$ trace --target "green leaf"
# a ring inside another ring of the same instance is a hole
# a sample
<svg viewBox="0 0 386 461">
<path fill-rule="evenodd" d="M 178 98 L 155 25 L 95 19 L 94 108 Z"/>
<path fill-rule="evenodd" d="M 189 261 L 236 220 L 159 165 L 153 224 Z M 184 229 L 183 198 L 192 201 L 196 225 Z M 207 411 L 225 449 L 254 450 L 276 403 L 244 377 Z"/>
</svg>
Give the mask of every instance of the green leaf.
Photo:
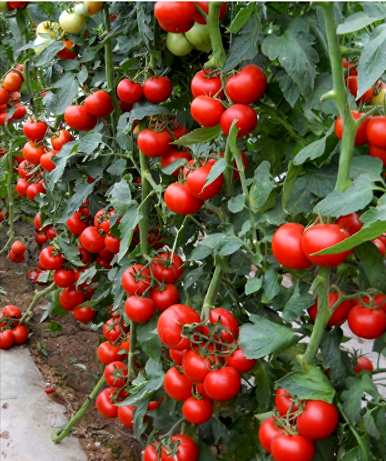
<svg viewBox="0 0 386 461">
<path fill-rule="evenodd" d="M 377 21 L 384 19 L 385 16 L 379 15 L 374 17 L 370 16 L 362 11 L 361 12 L 355 13 L 347 17 L 342 23 L 338 25 L 337 30 L 337 34 L 341 35 L 346 34 L 352 33 L 362 29 L 368 26 Z"/>
<path fill-rule="evenodd" d="M 283 184 L 281 203 L 282 201 L 282 207 L 287 211 L 287 206 L 289 202 L 297 179 L 301 172 L 303 171 L 301 167 L 294 165 L 294 163 L 290 161 L 288 167 L 287 174 Z"/>
<path fill-rule="evenodd" d="M 120 213 L 124 213 L 129 205 L 132 201 L 131 191 L 127 182 L 125 179 L 121 179 L 120 181 L 115 183 L 109 193 L 110 201 L 111 205 Z"/>
<path fill-rule="evenodd" d="M 219 125 L 209 128 L 200 128 L 196 129 L 181 137 L 174 141 L 173 144 L 184 146 L 189 146 L 195 144 L 204 143 L 212 140 L 217 138 L 220 134 L 221 130 Z"/>
<path fill-rule="evenodd" d="M 44 66 L 51 62 L 56 56 L 56 55 L 59 51 L 63 49 L 63 45 L 62 41 L 53 41 L 53 42 L 49 44 L 39 56 L 37 60 L 33 63 L 35 67 Z"/>
<path fill-rule="evenodd" d="M 257 277 L 252 278 L 248 279 L 245 285 L 245 293 L 247 296 L 260 290 L 262 286 L 262 279 Z"/>
<path fill-rule="evenodd" d="M 160 105 L 147 103 L 136 103 L 133 108 L 129 113 L 128 126 L 125 128 L 128 130 L 130 129 L 134 121 L 140 121 L 147 117 L 164 114 L 168 114 L 170 112 L 166 108 Z M 120 119 L 121 124 L 120 126 L 122 127 L 123 122 Z M 127 118 L 122 118 L 124 120 Z"/>
<path fill-rule="evenodd" d="M 264 284 L 263 282 L 264 290 L 264 301 L 270 302 L 279 292 L 280 291 L 280 287 L 277 274 L 273 268 L 269 268 L 264 274 Z"/>
<path fill-rule="evenodd" d="M 161 349 L 161 345 L 157 331 L 156 325 L 157 323 L 157 319 L 152 319 L 151 321 L 143 325 L 139 325 L 137 328 L 137 335 L 138 343 L 143 351 L 151 358 L 156 360 L 160 357 Z"/>
<path fill-rule="evenodd" d="M 330 370 L 330 376 L 334 385 L 342 385 L 346 377 L 350 372 L 352 365 L 346 353 L 343 352 L 340 346 L 343 339 L 343 333 L 341 329 L 335 328 L 324 335 L 321 345 L 321 350 L 324 368 Z"/>
<path fill-rule="evenodd" d="M 97 273 L 96 267 L 94 265 L 90 267 L 81 272 L 80 276 L 76 284 L 77 287 L 83 284 L 84 283 L 92 281 L 95 276 Z"/>
<path fill-rule="evenodd" d="M 373 191 L 376 187 L 371 177 L 366 174 L 364 174 L 357 177 L 353 182 L 351 186 L 343 192 L 334 191 L 329 194 L 314 207 L 314 212 L 323 216 L 332 217 L 337 217 L 349 214 L 364 208 L 373 200 Z"/>
<path fill-rule="evenodd" d="M 233 197 L 228 200 L 228 208 L 230 212 L 235 214 L 240 212 L 244 209 L 245 205 L 245 198 L 243 193 L 242 193 Z"/>
<path fill-rule="evenodd" d="M 169 175 L 173 174 L 176 170 L 183 166 L 187 163 L 187 160 L 182 158 L 180 159 L 178 159 L 166 167 L 161 169 L 161 170 L 164 174 Z"/>
<path fill-rule="evenodd" d="M 270 162 L 266 161 L 262 161 L 256 169 L 254 175 L 254 181 L 250 189 L 249 195 L 250 203 L 252 211 L 256 212 L 262 208 L 266 203 L 269 198 L 271 193 L 275 187 L 275 184 L 271 176 L 270 171 Z"/>
<path fill-rule="evenodd" d="M 48 190 L 53 191 L 55 187 L 55 185 L 59 182 L 62 177 L 66 167 L 68 161 L 73 155 L 73 154 L 77 152 L 78 144 L 75 142 L 69 142 L 64 145 L 60 151 L 55 157 L 55 161 L 56 165 L 55 169 L 50 172 L 46 175 L 47 179 L 46 183 Z"/>
<path fill-rule="evenodd" d="M 296 341 L 296 337 L 292 330 L 285 326 L 271 321 L 264 317 L 253 314 L 249 316 L 252 323 L 243 324 L 240 329 L 240 346 L 248 358 L 254 359 L 258 359 L 279 351 L 288 347 Z"/>
<path fill-rule="evenodd" d="M 362 245 L 355 250 L 356 255 L 359 260 L 359 265 L 367 279 L 370 287 L 377 289 L 381 291 L 386 291 L 386 267 L 384 263 L 384 258 L 374 244 L 369 242 L 369 243 Z"/>
<path fill-rule="evenodd" d="M 255 4 L 252 3 L 242 8 L 236 14 L 228 28 L 229 33 L 238 33 L 245 25 L 248 21 L 255 10 Z"/>
<path fill-rule="evenodd" d="M 218 252 L 219 256 L 228 256 L 234 253 L 240 249 L 243 244 L 243 242 L 238 238 L 234 236 L 226 236 L 220 243 L 219 241 Z"/>
<path fill-rule="evenodd" d="M 63 114 L 65 110 L 69 105 L 73 104 L 78 94 L 79 89 L 79 85 L 78 81 L 75 76 L 71 73 L 67 73 L 58 81 L 51 87 L 59 89 L 54 94 L 50 92 L 44 97 L 43 101 L 46 106 L 47 110 L 51 112 L 55 115 L 59 115 Z"/>
<path fill-rule="evenodd" d="M 359 421 L 361 410 L 362 397 L 367 394 L 375 398 L 376 400 L 379 399 L 379 395 L 370 375 L 366 373 L 362 373 L 358 376 L 354 377 L 349 377 L 346 381 L 346 390 L 342 392 L 341 396 L 343 403 L 343 407 L 348 418 L 351 422 L 355 424 Z"/>
<path fill-rule="evenodd" d="M 379 181 L 381 175 L 383 170 L 383 164 L 381 160 L 377 158 L 372 157 L 368 155 L 363 155 L 361 156 L 355 156 L 352 161 L 350 169 L 350 178 L 354 179 L 363 174 L 366 174 L 376 181 Z"/>
<path fill-rule="evenodd" d="M 302 400 L 323 400 L 332 403 L 336 392 L 329 382 L 325 374 L 319 367 L 312 366 L 306 371 L 295 371 L 288 374 L 276 382 L 277 387 L 285 388 L 287 390 L 293 395 Z"/>
<path fill-rule="evenodd" d="M 306 309 L 310 307 L 314 302 L 314 298 L 309 292 L 309 286 L 303 287 L 301 291 L 299 282 L 297 282 L 294 288 L 293 292 L 291 296 L 285 305 L 283 309 L 283 320 L 290 321 L 294 320 L 304 313 Z"/>
<path fill-rule="evenodd" d="M 308 160 L 313 160 L 323 155 L 325 151 L 326 147 L 326 143 L 327 137 L 324 137 L 309 144 L 300 150 L 296 155 L 293 160 L 293 165 L 301 165 Z"/>
<path fill-rule="evenodd" d="M 208 186 L 213 183 L 216 179 L 222 175 L 225 170 L 226 166 L 226 162 L 224 158 L 219 158 L 216 162 L 212 167 L 207 177 L 203 190 Z"/>
<path fill-rule="evenodd" d="M 256 387 L 256 403 L 257 405 L 255 411 L 256 412 L 260 413 L 268 411 L 272 408 L 273 384 L 272 381 L 270 367 L 268 363 L 263 360 L 258 360 L 253 370 L 253 375 L 255 379 Z"/>
<path fill-rule="evenodd" d="M 127 161 L 124 159 L 115 159 L 110 165 L 107 169 L 106 171 L 110 174 L 114 176 L 122 176 L 122 174 L 125 170 L 127 166 Z"/>
<path fill-rule="evenodd" d="M 80 152 L 89 155 L 95 152 L 98 148 L 102 141 L 102 134 L 94 130 L 90 131 L 85 134 L 81 135 L 79 142 L 78 152 Z"/>
<path fill-rule="evenodd" d="M 97 182 L 95 181 L 91 183 L 78 181 L 75 185 L 73 193 L 69 199 L 67 203 L 66 209 L 59 221 L 60 223 L 64 223 L 70 216 L 73 212 L 79 209 L 82 204 L 92 193 Z"/>
<path fill-rule="evenodd" d="M 127 209 L 121 219 L 119 225 L 119 229 L 121 237 L 120 248 L 118 255 L 118 261 L 121 261 L 126 254 L 131 244 L 132 239 L 134 230 L 140 220 L 141 215 L 140 214 L 137 205 L 133 202 Z"/>
<path fill-rule="evenodd" d="M 386 25 L 382 24 L 375 29 L 372 33 L 370 39 L 363 48 L 359 59 L 358 68 L 358 92 L 357 97 L 362 96 L 382 75 L 385 71 L 386 67 Z"/>
</svg>

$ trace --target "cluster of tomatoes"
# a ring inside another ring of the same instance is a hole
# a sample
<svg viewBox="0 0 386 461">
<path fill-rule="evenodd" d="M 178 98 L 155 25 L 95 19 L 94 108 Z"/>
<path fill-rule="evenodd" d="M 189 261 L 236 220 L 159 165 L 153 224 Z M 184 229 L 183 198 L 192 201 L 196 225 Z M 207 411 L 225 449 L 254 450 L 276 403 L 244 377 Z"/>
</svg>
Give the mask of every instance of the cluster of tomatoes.
<svg viewBox="0 0 386 461">
<path fill-rule="evenodd" d="M 26 108 L 20 101 L 21 95 L 20 91 L 24 80 L 23 74 L 24 68 L 23 64 L 18 64 L 4 76 L 0 89 L 0 126 L 22 119 L 26 114 Z"/>
<path fill-rule="evenodd" d="M 142 84 L 126 78 L 121 80 L 117 85 L 116 92 L 121 104 L 121 108 L 125 110 L 130 110 L 135 103 L 140 102 L 144 97 L 149 103 L 158 104 L 167 100 L 170 96 L 172 92 L 172 82 L 167 76 L 153 76 L 146 79 Z"/>
<path fill-rule="evenodd" d="M 17 345 L 25 344 L 27 342 L 29 333 L 28 327 L 23 323 L 19 322 L 22 317 L 22 313 L 20 308 L 14 305 L 5 305 L 1 311 L 0 316 L 0 349 L 6 350 L 11 348 L 12 346 Z"/>
<path fill-rule="evenodd" d="M 166 436 L 161 439 L 146 446 L 143 452 L 143 461 L 198 461 L 200 452 L 197 443 L 189 435 L 183 434 L 176 434 L 171 436 Z"/>
<path fill-rule="evenodd" d="M 259 426 L 258 437 L 260 443 L 266 452 L 270 453 L 274 461 L 288 461 L 289 459 L 299 461 L 313 461 L 315 452 L 314 442 L 328 437 L 332 435 L 336 429 L 339 421 L 339 414 L 335 405 L 321 400 L 309 400 L 296 402 L 288 392 L 284 389 L 277 389 L 275 395 L 275 411 L 273 416 L 263 421 Z"/>
</svg>

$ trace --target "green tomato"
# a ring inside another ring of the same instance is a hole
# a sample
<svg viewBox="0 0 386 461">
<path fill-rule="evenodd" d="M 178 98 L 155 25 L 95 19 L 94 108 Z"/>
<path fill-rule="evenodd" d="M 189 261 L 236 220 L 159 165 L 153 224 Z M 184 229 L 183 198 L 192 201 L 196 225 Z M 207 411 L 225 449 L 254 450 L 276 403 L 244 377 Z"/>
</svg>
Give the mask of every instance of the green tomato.
<svg viewBox="0 0 386 461">
<path fill-rule="evenodd" d="M 60 27 L 58 22 L 50 21 L 43 21 L 38 24 L 36 30 L 36 35 L 37 37 L 42 36 L 45 38 L 50 38 L 55 39 L 59 35 L 59 31 Z"/>
<path fill-rule="evenodd" d="M 173 33 L 169 32 L 167 35 L 166 45 L 171 53 L 177 56 L 185 56 L 191 52 L 193 48 L 189 41 L 185 37 L 183 33 Z"/>
<path fill-rule="evenodd" d="M 73 12 L 69 12 L 65 10 L 61 14 L 59 18 L 59 23 L 64 32 L 75 34 L 79 34 L 84 26 L 85 21 L 85 17 Z"/>
<path fill-rule="evenodd" d="M 211 51 L 211 45 L 209 32 L 208 25 L 204 24 L 195 23 L 192 28 L 185 32 L 185 36 L 188 40 L 193 46 L 195 48 L 200 51 L 208 53 Z"/>
</svg>

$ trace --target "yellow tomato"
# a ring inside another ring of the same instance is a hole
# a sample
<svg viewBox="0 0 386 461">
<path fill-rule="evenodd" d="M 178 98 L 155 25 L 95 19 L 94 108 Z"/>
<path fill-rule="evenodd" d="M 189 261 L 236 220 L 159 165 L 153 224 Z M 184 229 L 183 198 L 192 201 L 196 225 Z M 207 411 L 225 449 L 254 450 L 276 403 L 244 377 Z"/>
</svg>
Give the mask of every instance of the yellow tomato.
<svg viewBox="0 0 386 461">
<path fill-rule="evenodd" d="M 65 10 L 61 14 L 59 18 L 59 23 L 64 32 L 75 34 L 79 34 L 84 26 L 85 21 L 85 17 L 74 12 L 69 12 Z"/>
</svg>

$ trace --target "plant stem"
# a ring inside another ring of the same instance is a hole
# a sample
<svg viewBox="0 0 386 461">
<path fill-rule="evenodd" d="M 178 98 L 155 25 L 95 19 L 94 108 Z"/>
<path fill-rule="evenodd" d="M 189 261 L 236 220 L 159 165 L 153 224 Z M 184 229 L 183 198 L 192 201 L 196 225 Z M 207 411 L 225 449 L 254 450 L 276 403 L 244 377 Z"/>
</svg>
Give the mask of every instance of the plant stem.
<svg viewBox="0 0 386 461">
<path fill-rule="evenodd" d="M 232 183 L 233 176 L 232 153 L 230 147 L 230 138 L 228 135 L 226 142 L 224 154 L 224 158 L 226 163 L 226 167 L 224 173 L 224 182 L 226 194 L 229 197 L 233 196 L 232 195 L 233 190 Z"/>
<path fill-rule="evenodd" d="M 369 457 L 368 456 L 368 450 L 361 437 L 355 429 L 346 415 L 342 405 L 339 402 L 337 405 L 339 409 L 340 414 L 341 414 L 349 427 L 361 450 L 363 457 L 362 459 L 365 461 L 368 461 Z"/>
<path fill-rule="evenodd" d="M 144 256 L 148 255 L 149 251 L 148 235 L 149 225 L 149 218 L 150 212 L 149 203 L 146 199 L 148 195 L 151 191 L 150 184 L 147 179 L 148 171 L 147 161 L 145 156 L 139 151 L 140 161 L 141 178 L 142 186 L 142 215 L 141 219 L 139 223 L 140 235 L 140 242 L 142 255 Z"/>
<path fill-rule="evenodd" d="M 135 334 L 136 334 L 134 322 L 130 320 L 129 322 L 130 330 L 130 347 L 128 355 L 128 380 L 132 380 L 134 372 L 133 365 L 134 354 L 135 344 Z"/>
<path fill-rule="evenodd" d="M 54 443 L 59 443 L 71 433 L 72 429 L 80 420 L 85 414 L 88 410 L 90 406 L 97 396 L 103 387 L 105 383 L 105 379 L 103 373 L 102 375 L 82 405 L 78 410 L 71 418 L 66 425 L 62 430 L 53 435 L 52 439 Z"/>
<path fill-rule="evenodd" d="M 217 293 L 219 289 L 222 271 L 222 266 L 221 261 L 215 259 L 215 267 L 204 299 L 202 313 L 202 320 L 208 320 L 209 316 L 209 310 L 213 307 Z"/>
<path fill-rule="evenodd" d="M 39 301 L 41 299 L 56 288 L 56 287 L 55 283 L 51 283 L 49 286 L 39 291 L 35 291 L 33 298 L 31 302 L 21 318 L 21 323 L 23 323 L 28 322 L 32 315 L 33 311 L 33 309 Z"/>
<path fill-rule="evenodd" d="M 6 252 L 13 239 L 15 235 L 14 232 L 14 196 L 12 184 L 13 168 L 13 145 L 11 142 L 8 149 L 7 158 L 7 191 L 8 211 L 8 215 L 7 219 L 8 225 L 8 239 L 2 251 L 2 252 Z"/>
<path fill-rule="evenodd" d="M 341 118 L 344 126 L 340 152 L 339 165 L 335 190 L 340 191 L 344 191 L 352 184 L 349 176 L 357 127 L 359 126 L 352 117 L 348 101 L 343 70 L 341 63 L 341 51 L 336 31 L 336 24 L 333 9 L 335 4 L 328 2 L 321 4 L 324 18 L 332 76 L 334 98 Z"/>
<path fill-rule="evenodd" d="M 29 100 L 31 107 L 32 112 L 35 117 L 36 117 L 35 103 L 34 98 L 33 90 L 32 89 L 31 78 L 30 74 L 31 70 L 30 62 L 28 59 L 25 63 L 25 68 L 24 77 L 27 89 L 28 90 Z"/>
<path fill-rule="evenodd" d="M 225 50 L 224 50 L 220 28 L 219 16 L 220 12 L 221 2 L 210 2 L 209 5 L 207 20 L 212 49 L 212 53 L 210 58 L 204 66 L 205 69 L 210 68 L 220 68 L 225 64 L 226 58 Z"/>
</svg>

